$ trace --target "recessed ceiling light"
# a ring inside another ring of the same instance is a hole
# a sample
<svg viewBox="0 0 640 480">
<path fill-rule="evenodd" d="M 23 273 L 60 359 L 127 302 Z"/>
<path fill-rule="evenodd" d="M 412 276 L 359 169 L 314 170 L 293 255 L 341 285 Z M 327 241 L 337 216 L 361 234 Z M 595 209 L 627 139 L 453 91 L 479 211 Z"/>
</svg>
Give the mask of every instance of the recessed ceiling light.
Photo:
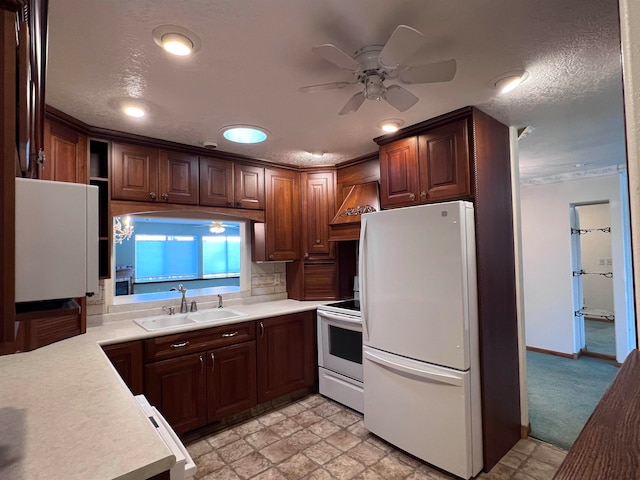
<svg viewBox="0 0 640 480">
<path fill-rule="evenodd" d="M 324 152 L 322 151 L 312 151 L 310 152 L 309 152 L 313 157 L 320 158 L 324 156 Z"/>
<path fill-rule="evenodd" d="M 526 80 L 529 76 L 528 72 L 524 71 L 517 71 L 513 72 L 509 72 L 501 75 L 495 78 L 491 82 L 491 86 L 498 89 L 502 93 L 506 93 L 514 89 Z"/>
<path fill-rule="evenodd" d="M 270 133 L 267 130 L 259 127 L 248 125 L 231 125 L 222 128 L 220 131 L 227 140 L 237 143 L 251 144 L 265 141 Z"/>
<path fill-rule="evenodd" d="M 404 122 L 400 119 L 389 119 L 381 122 L 377 125 L 385 132 L 390 133 L 397 132 Z"/>
<path fill-rule="evenodd" d="M 184 56 L 189 55 L 192 51 L 193 47 L 193 43 L 186 37 L 180 34 L 174 33 L 170 33 L 162 36 L 162 47 L 168 52 L 172 54 L 180 56 Z"/>
<path fill-rule="evenodd" d="M 579 168 L 583 167 L 587 165 L 586 163 L 577 163 L 573 165 L 575 168 Z"/>
<path fill-rule="evenodd" d="M 198 51 L 201 45 L 200 39 L 197 35 L 186 28 L 174 25 L 163 25 L 157 27 L 153 30 L 152 35 L 155 43 L 173 55 L 182 56 L 187 56 Z"/>
</svg>

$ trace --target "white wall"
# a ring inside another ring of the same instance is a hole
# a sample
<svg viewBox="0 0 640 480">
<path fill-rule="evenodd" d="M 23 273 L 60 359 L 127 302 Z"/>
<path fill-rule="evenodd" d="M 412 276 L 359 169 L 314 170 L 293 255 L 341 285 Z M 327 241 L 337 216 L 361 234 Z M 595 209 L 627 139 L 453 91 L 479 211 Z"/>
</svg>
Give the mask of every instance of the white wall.
<svg viewBox="0 0 640 480">
<path fill-rule="evenodd" d="M 621 320 L 634 313 L 627 308 L 628 300 L 625 285 L 624 218 L 624 200 L 621 196 L 621 175 L 586 178 L 559 183 L 522 187 L 521 192 L 521 212 L 522 232 L 524 309 L 526 346 L 570 354 L 578 353 L 580 347 L 578 337 L 579 318 L 573 315 L 574 309 L 573 303 L 570 220 L 570 205 L 597 202 L 608 202 L 610 207 L 612 258 L 614 277 L 614 302 L 616 318 Z M 629 349 L 628 329 L 616 327 L 617 361 L 623 361 Z M 626 322 L 616 322 L 623 326 Z"/>
</svg>

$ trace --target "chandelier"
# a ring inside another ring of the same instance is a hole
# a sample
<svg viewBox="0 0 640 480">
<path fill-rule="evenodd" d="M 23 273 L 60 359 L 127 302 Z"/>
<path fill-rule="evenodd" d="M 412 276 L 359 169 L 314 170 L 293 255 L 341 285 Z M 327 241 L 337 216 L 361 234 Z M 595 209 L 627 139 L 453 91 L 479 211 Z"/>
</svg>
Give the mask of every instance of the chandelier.
<svg viewBox="0 0 640 480">
<path fill-rule="evenodd" d="M 119 216 L 114 218 L 113 234 L 114 244 L 122 244 L 123 240 L 129 240 L 133 234 L 134 228 L 130 221 L 130 217 L 126 216 L 124 222 L 124 226 Z"/>
<path fill-rule="evenodd" d="M 213 222 L 210 228 L 209 229 L 210 232 L 215 234 L 219 234 L 224 233 L 225 229 L 221 222 Z"/>
</svg>

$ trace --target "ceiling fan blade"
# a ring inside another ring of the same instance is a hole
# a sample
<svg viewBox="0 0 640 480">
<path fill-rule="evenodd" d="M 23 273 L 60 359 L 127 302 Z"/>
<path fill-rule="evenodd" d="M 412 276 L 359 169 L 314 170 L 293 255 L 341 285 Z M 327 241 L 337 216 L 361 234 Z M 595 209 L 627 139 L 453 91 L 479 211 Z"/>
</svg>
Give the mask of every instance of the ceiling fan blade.
<svg viewBox="0 0 640 480">
<path fill-rule="evenodd" d="M 352 113 L 358 110 L 364 101 L 365 97 L 363 92 L 359 92 L 351 97 L 339 113 L 339 115 L 343 115 L 347 114 Z"/>
<path fill-rule="evenodd" d="M 392 106 L 401 112 L 403 112 L 410 108 L 420 100 L 409 91 L 398 85 L 393 85 L 388 87 L 384 95 L 384 99 Z"/>
<path fill-rule="evenodd" d="M 322 84 L 300 87 L 299 90 L 300 92 L 307 93 L 315 93 L 328 90 L 336 89 L 340 89 L 352 84 L 356 83 L 358 82 L 333 82 L 331 83 Z"/>
<path fill-rule="evenodd" d="M 445 82 L 453 79 L 455 75 L 457 66 L 456 60 L 455 59 L 434 63 L 413 67 L 409 67 L 403 70 L 400 74 L 400 79 L 403 83 L 410 84 Z"/>
<path fill-rule="evenodd" d="M 380 64 L 387 69 L 394 69 L 401 65 L 413 55 L 423 43 L 424 37 L 422 33 L 411 27 L 404 25 L 398 25 L 380 53 L 378 59 Z"/>
<path fill-rule="evenodd" d="M 357 71 L 361 68 L 361 64 L 333 44 L 324 44 L 312 48 L 312 51 L 335 65 L 346 70 L 354 72 Z"/>
</svg>

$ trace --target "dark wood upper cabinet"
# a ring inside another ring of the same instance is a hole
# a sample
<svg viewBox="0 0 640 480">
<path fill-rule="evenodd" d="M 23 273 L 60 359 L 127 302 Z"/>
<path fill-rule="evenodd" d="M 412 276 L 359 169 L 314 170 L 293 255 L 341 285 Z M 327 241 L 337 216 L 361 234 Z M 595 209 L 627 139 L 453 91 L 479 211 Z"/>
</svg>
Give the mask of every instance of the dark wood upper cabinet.
<svg viewBox="0 0 640 480">
<path fill-rule="evenodd" d="M 112 199 L 198 205 L 198 190 L 199 184 L 198 157 L 180 152 L 168 151 L 134 145 L 113 143 L 112 148 Z"/>
<path fill-rule="evenodd" d="M 200 157 L 200 204 L 208 206 L 228 207 L 260 210 L 264 209 L 264 168 L 252 166 L 221 159 Z"/>
<path fill-rule="evenodd" d="M 238 163 L 236 163 L 234 169 L 234 182 L 235 208 L 253 209 L 262 210 L 264 207 L 264 191 L 265 177 L 264 168 Z"/>
<path fill-rule="evenodd" d="M 303 260 L 323 260 L 335 258 L 334 247 L 334 242 L 329 242 L 329 224 L 335 213 L 335 172 L 307 173 L 301 173 L 302 193 L 302 218 Z"/>
<path fill-rule="evenodd" d="M 409 137 L 380 147 L 380 178 L 381 202 L 383 207 L 403 206 L 416 202 L 419 185 L 418 146 L 417 137 Z"/>
<path fill-rule="evenodd" d="M 294 171 L 266 168 L 265 173 L 265 223 L 254 223 L 252 243 L 253 261 L 273 261 L 296 260 L 300 258 L 300 222 L 301 218 L 299 173 Z"/>
<path fill-rule="evenodd" d="M 44 125 L 44 141 L 46 156 L 46 161 L 39 165 L 39 178 L 47 180 L 76 183 L 87 183 L 88 179 L 87 166 L 87 137 L 72 130 L 47 120 Z"/>
<path fill-rule="evenodd" d="M 471 197 L 469 152 L 467 120 L 462 119 L 451 123 L 431 129 L 420 135 L 401 139 L 384 145 L 380 148 L 381 188 L 381 203 L 384 208 L 389 208 Z"/>
<path fill-rule="evenodd" d="M 155 201 L 159 198 L 158 189 L 158 150 L 151 148 L 133 145 L 112 143 L 112 198 L 124 200 Z"/>
<path fill-rule="evenodd" d="M 161 150 L 159 157 L 159 201 L 173 203 L 193 205 L 197 205 L 199 200 L 198 193 L 199 184 L 198 157 L 193 155 L 178 152 Z"/>
<path fill-rule="evenodd" d="M 437 128 L 418 137 L 418 155 L 420 174 L 420 200 L 429 202 L 467 197 L 471 194 L 469 152 L 466 120 L 460 120 L 451 124 Z"/>
<path fill-rule="evenodd" d="M 231 161 L 220 159 L 204 157 L 200 157 L 200 204 L 208 206 L 231 207 L 234 205 L 234 165 Z"/>
</svg>

